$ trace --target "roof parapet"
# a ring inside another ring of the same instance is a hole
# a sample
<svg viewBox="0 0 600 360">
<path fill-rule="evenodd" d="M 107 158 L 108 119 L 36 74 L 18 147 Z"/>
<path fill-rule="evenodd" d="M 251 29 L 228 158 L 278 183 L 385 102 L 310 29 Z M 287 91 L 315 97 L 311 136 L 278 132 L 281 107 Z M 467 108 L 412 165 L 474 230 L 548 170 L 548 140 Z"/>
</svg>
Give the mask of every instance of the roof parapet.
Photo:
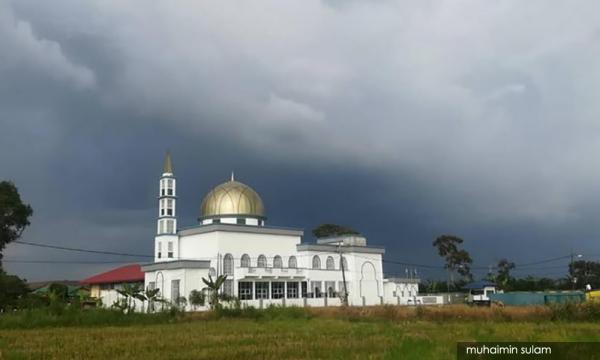
<svg viewBox="0 0 600 360">
<path fill-rule="evenodd" d="M 317 239 L 317 244 L 328 245 L 356 246 L 367 246 L 367 241 L 365 237 L 360 235 L 352 234 L 342 235 L 336 236 Z"/>
</svg>

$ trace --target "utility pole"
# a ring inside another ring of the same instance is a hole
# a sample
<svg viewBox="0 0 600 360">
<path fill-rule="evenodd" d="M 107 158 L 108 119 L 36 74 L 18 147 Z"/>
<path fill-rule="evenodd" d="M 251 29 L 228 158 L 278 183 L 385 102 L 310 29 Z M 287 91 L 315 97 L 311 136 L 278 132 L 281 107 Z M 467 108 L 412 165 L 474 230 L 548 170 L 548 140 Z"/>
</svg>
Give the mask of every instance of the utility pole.
<svg viewBox="0 0 600 360">
<path fill-rule="evenodd" d="M 339 243 L 338 247 L 338 251 L 340 255 L 340 267 L 342 274 L 344 290 L 343 299 L 343 304 L 344 306 L 348 306 L 348 295 L 346 282 L 345 273 L 344 259 L 342 255 L 341 246 Z"/>
<path fill-rule="evenodd" d="M 584 256 L 580 254 L 575 255 L 575 254 L 572 249 L 571 254 L 570 271 L 572 287 L 572 290 L 575 290 L 576 280 L 577 280 L 575 276 L 574 261 L 575 257 L 580 258 Z"/>
<path fill-rule="evenodd" d="M 450 277 L 451 271 L 449 267 L 446 269 L 448 270 L 447 287 L 448 298 L 448 302 L 449 304 L 451 300 L 450 287 Z"/>
</svg>

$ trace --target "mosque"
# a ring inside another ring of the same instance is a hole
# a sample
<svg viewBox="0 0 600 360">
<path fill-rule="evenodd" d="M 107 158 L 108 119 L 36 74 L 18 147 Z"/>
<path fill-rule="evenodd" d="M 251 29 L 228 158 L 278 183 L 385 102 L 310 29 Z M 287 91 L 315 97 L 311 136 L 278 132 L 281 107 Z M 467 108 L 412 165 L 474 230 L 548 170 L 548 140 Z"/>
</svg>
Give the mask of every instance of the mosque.
<svg viewBox="0 0 600 360">
<path fill-rule="evenodd" d="M 376 246 L 369 246 L 366 239 L 358 234 L 317 239 L 315 243 L 304 243 L 302 230 L 267 225 L 265 207 L 259 194 L 250 187 L 233 178 L 210 190 L 202 201 L 197 226 L 180 229 L 177 220 L 177 186 L 170 154 L 167 154 L 159 184 L 157 232 L 154 243 L 154 262 L 142 265 L 146 288 L 158 288 L 164 299 L 174 302 L 182 296 L 188 298 L 192 290 L 207 291 L 203 278 L 227 275 L 221 291 L 225 294 L 239 298 L 242 304 L 263 307 L 272 304 L 291 306 L 333 306 L 342 304 L 347 299 L 348 305 L 404 304 L 419 303 L 425 300 L 418 295 L 418 279 L 384 278 L 382 257 L 386 249 Z"/>
<path fill-rule="evenodd" d="M 189 299 L 191 292 L 195 290 L 209 294 L 204 279 L 227 275 L 220 291 L 229 296 L 238 298 L 243 305 L 261 308 L 272 304 L 283 306 L 338 306 L 345 303 L 352 306 L 388 304 L 408 305 L 415 304 L 434 304 L 441 301 L 434 296 L 418 296 L 418 278 L 384 278 L 382 257 L 385 252 L 383 247 L 368 245 L 365 237 L 358 235 L 348 235 L 317 239 L 315 243 L 305 243 L 303 230 L 267 225 L 265 207 L 259 194 L 249 186 L 235 180 L 232 173 L 231 179 L 213 188 L 202 200 L 197 226 L 179 228 L 177 216 L 177 185 L 170 154 L 167 153 L 159 182 L 158 215 L 154 245 L 154 262 L 145 264 L 127 266 L 94 276 L 82 282 L 92 287 L 106 306 L 110 306 L 119 295 L 115 290 L 127 282 L 144 283 L 145 289 L 159 289 L 160 298 L 176 304 L 183 298 Z M 202 310 L 207 308 L 188 305 L 187 310 Z"/>
</svg>

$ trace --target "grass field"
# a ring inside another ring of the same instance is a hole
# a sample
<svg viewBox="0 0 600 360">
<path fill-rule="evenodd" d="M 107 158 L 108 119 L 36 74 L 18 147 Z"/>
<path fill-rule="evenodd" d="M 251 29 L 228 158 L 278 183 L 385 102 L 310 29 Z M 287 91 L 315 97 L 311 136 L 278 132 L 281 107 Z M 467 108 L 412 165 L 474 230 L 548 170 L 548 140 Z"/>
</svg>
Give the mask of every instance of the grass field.
<svg viewBox="0 0 600 360">
<path fill-rule="evenodd" d="M 572 322 L 544 320 L 544 309 L 532 309 L 529 320 L 523 310 L 514 310 L 521 315 L 514 318 L 498 315 L 498 310 L 454 308 L 454 313 L 462 313 L 461 319 L 443 317 L 438 320 L 424 320 L 409 316 L 413 310 L 384 307 L 365 310 L 352 310 L 349 316 L 339 310 L 295 310 L 291 312 L 280 311 L 266 316 L 261 315 L 250 318 L 201 315 L 186 316 L 166 323 L 161 318 L 159 324 L 122 324 L 118 326 L 74 326 L 0 330 L 0 348 L 4 359 L 46 358 L 51 359 L 105 359 L 109 358 L 148 359 L 248 359 L 252 358 L 295 359 L 386 359 L 455 359 L 456 341 L 600 341 L 600 323 L 580 321 Z"/>
</svg>

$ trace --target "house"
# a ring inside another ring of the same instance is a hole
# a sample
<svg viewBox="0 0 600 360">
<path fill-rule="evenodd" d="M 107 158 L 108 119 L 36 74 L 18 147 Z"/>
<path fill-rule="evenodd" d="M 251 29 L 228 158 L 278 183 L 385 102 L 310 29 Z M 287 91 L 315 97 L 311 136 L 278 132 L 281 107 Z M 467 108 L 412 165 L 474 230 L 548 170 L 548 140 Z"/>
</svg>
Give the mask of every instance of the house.
<svg viewBox="0 0 600 360">
<path fill-rule="evenodd" d="M 90 296 L 93 298 L 100 299 L 105 306 L 109 306 L 115 302 L 119 297 L 117 290 L 120 290 L 124 284 L 139 285 L 143 290 L 144 282 L 144 275 L 139 264 L 132 264 L 123 266 L 101 273 L 80 281 L 80 284 L 90 286 Z"/>
</svg>

